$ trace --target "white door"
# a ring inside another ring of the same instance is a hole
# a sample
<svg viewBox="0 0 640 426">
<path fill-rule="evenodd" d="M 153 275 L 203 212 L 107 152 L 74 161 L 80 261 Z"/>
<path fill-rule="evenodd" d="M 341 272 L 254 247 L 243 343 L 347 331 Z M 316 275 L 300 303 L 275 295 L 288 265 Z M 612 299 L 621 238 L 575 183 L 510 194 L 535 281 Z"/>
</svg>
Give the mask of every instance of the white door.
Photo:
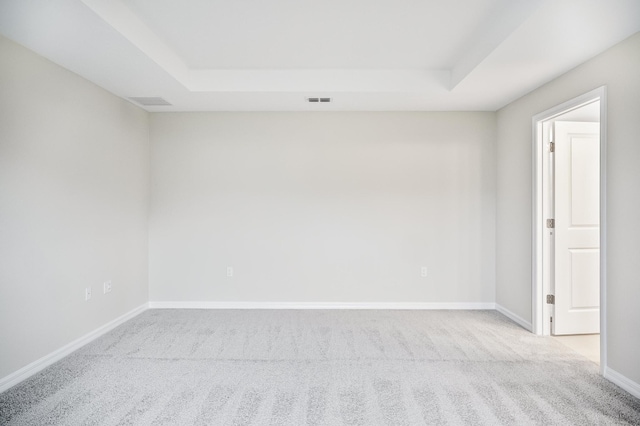
<svg viewBox="0 0 640 426">
<path fill-rule="evenodd" d="M 600 154 L 599 123 L 567 122 L 555 122 L 555 251 L 554 262 L 555 312 L 552 331 L 554 335 L 599 333 L 600 327 L 600 270 L 599 240 L 600 206 Z"/>
</svg>

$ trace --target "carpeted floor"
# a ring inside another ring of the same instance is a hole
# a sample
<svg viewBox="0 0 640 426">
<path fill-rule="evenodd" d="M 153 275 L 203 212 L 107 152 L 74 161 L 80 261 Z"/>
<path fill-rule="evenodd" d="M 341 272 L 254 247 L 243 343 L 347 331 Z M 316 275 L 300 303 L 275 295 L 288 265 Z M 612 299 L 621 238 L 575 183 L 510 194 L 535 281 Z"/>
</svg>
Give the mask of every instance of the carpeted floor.
<svg viewBox="0 0 640 426">
<path fill-rule="evenodd" d="M 599 376 L 597 365 L 550 338 L 535 337 L 495 311 L 281 311 L 149 310 L 0 396 L 0 424 L 19 425 L 161 425 L 442 425 L 446 424 L 495 425 L 640 424 L 640 401 Z"/>
</svg>

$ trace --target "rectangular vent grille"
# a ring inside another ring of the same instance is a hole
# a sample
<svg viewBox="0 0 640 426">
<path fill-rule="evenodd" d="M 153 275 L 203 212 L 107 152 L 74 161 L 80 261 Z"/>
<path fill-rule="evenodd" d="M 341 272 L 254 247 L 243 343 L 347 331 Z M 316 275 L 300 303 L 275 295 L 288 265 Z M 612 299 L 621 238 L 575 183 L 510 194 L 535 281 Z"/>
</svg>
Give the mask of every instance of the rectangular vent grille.
<svg viewBox="0 0 640 426">
<path fill-rule="evenodd" d="M 141 105 L 146 106 L 168 106 L 173 105 L 164 99 L 160 97 L 130 97 L 129 99 Z"/>
<path fill-rule="evenodd" d="M 333 100 L 331 98 L 327 97 L 311 97 L 306 100 L 310 103 L 329 103 Z"/>
</svg>

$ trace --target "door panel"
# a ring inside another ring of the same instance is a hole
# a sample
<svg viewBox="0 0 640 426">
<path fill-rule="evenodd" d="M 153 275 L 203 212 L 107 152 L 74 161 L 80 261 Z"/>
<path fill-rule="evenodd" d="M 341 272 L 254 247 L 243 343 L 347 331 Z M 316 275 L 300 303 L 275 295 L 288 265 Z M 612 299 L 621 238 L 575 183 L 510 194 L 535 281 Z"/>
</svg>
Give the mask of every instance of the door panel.
<svg viewBox="0 0 640 426">
<path fill-rule="evenodd" d="M 553 334 L 582 334 L 599 333 L 599 296 L 600 292 L 599 267 L 599 201 L 600 197 L 599 190 L 600 148 L 598 123 L 555 122 L 555 255 L 554 262 L 555 312 L 553 324 Z"/>
<path fill-rule="evenodd" d="M 571 310 L 590 309 L 599 309 L 599 249 L 571 249 L 570 251 L 572 272 L 570 293 L 571 297 Z"/>
<path fill-rule="evenodd" d="M 599 154 L 600 146 L 597 134 L 590 137 L 581 137 L 570 135 L 571 181 L 571 188 L 570 192 L 571 200 L 569 206 L 571 210 L 571 227 L 586 226 L 599 227 Z"/>
</svg>

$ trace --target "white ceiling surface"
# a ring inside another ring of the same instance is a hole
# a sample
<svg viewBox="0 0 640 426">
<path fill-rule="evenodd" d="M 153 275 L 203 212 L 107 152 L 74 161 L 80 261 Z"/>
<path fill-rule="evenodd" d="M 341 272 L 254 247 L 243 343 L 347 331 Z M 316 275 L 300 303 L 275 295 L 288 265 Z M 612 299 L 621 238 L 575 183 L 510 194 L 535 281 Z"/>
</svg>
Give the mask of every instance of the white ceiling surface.
<svg viewBox="0 0 640 426">
<path fill-rule="evenodd" d="M 162 97 L 174 105 L 167 107 L 145 107 L 150 111 L 245 111 L 496 110 L 640 30 L 640 0 L 269 0 L 67 0 L 0 0 L 0 33 L 121 97 Z M 308 104 L 304 98 L 312 96 L 333 97 L 331 104 Z"/>
</svg>

